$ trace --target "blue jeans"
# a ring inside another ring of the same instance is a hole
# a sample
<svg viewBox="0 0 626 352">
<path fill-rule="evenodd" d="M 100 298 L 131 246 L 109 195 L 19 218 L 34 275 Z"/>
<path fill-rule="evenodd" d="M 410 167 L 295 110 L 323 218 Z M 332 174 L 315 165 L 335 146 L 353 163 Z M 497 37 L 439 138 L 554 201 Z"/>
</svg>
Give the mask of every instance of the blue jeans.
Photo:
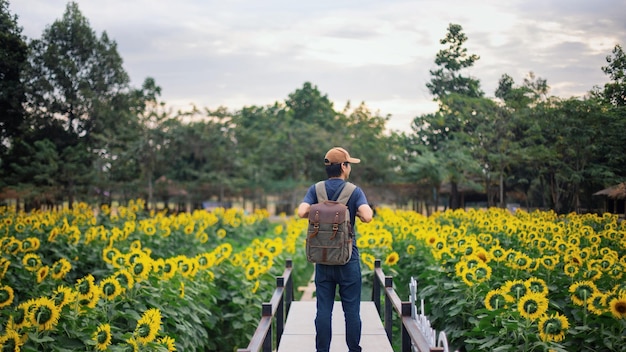
<svg viewBox="0 0 626 352">
<path fill-rule="evenodd" d="M 361 298 L 361 272 L 359 256 L 357 255 L 344 265 L 328 265 L 316 264 L 315 273 L 317 312 L 315 320 L 316 332 L 316 352 L 329 352 L 332 334 L 332 311 L 334 304 L 335 292 L 338 285 L 345 319 L 346 343 L 350 352 L 361 352 L 360 342 L 361 336 L 360 302 Z"/>
</svg>

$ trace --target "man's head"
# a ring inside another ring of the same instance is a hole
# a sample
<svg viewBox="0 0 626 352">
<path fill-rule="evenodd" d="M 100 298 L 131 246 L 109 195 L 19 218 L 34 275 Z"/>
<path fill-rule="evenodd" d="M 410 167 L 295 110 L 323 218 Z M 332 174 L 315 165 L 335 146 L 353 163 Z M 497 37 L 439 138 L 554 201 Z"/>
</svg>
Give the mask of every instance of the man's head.
<svg viewBox="0 0 626 352">
<path fill-rule="evenodd" d="M 356 158 L 352 158 L 349 154 L 344 148 L 338 147 L 334 147 L 327 152 L 324 159 L 324 163 L 326 166 L 327 177 L 339 177 L 343 175 L 344 180 L 348 178 L 351 170 L 350 163 L 360 163 L 360 159 Z"/>
</svg>

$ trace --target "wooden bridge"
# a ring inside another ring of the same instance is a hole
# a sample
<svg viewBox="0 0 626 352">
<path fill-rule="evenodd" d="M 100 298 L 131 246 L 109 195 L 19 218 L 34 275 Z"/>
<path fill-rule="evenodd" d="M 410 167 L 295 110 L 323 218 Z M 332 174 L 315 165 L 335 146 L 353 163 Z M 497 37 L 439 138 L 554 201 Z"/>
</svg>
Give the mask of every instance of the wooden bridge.
<svg viewBox="0 0 626 352">
<path fill-rule="evenodd" d="M 262 305 L 262 315 L 254 335 L 246 348 L 236 350 L 240 352 L 315 352 L 315 329 L 314 322 L 317 303 L 313 300 L 293 301 L 294 294 L 291 276 L 293 263 L 288 259 L 283 275 L 277 278 L 276 283 L 277 287 L 270 301 Z M 392 315 L 394 311 L 401 317 L 401 352 L 444 352 L 444 347 L 435 347 L 433 342 L 427 340 L 416 320 L 412 318 L 413 310 L 411 302 L 402 302 L 393 288 L 392 278 L 384 275 L 381 266 L 380 260 L 376 260 L 372 297 L 372 301 L 361 301 L 362 334 L 361 343 L 362 351 L 392 352 Z M 345 334 L 345 324 L 341 302 L 337 301 L 333 310 L 333 333 L 330 352 L 346 351 Z M 384 307 L 380 305 L 382 293 L 384 296 Z"/>
</svg>

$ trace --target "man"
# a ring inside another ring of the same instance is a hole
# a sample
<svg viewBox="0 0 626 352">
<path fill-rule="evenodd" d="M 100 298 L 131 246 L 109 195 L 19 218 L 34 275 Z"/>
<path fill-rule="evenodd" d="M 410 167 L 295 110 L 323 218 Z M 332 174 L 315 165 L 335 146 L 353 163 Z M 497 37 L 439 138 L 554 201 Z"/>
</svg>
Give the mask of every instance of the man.
<svg viewBox="0 0 626 352">
<path fill-rule="evenodd" d="M 346 265 L 331 265 L 315 264 L 315 277 L 317 312 L 315 320 L 316 332 L 316 352 L 328 352 L 330 347 L 332 332 L 331 322 L 336 288 L 338 286 L 346 323 L 346 342 L 350 352 L 361 352 L 360 342 L 361 336 L 360 302 L 361 298 L 361 273 L 359 251 L 354 240 L 353 245 L 351 260 Z M 344 185 L 351 172 L 351 164 L 360 163 L 360 159 L 351 157 L 346 149 L 339 147 L 334 147 L 325 154 L 324 162 L 328 179 L 324 182 L 329 200 L 338 189 Z M 353 228 L 357 215 L 361 221 L 366 223 L 372 221 L 373 211 L 369 205 L 365 195 L 361 188 L 357 187 L 352 194 L 347 204 L 350 214 L 350 220 Z M 318 202 L 315 185 L 311 185 L 297 211 L 299 217 L 308 218 L 310 206 Z"/>
</svg>

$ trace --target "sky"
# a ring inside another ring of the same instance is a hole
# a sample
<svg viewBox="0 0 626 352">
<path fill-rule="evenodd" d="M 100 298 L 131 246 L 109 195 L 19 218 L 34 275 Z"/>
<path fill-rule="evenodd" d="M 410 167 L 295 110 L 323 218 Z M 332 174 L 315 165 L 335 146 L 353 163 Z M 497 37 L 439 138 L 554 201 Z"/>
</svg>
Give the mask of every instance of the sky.
<svg viewBox="0 0 626 352">
<path fill-rule="evenodd" d="M 309 82 L 332 101 L 335 111 L 342 111 L 348 102 L 353 108 L 364 102 L 372 113 L 390 117 L 386 127 L 390 130 L 409 131 L 413 117 L 435 112 L 437 106 L 425 85 L 432 79 L 429 71 L 438 68 L 434 62 L 437 52 L 445 48 L 439 41 L 445 37 L 449 23 L 459 24 L 468 38 L 464 47 L 481 58 L 472 67 L 463 73 L 479 80 L 486 97 L 493 97 L 500 78 L 506 73 L 520 86 L 531 71 L 537 77 L 547 80 L 551 95 L 563 98 L 581 97 L 596 86 L 602 87 L 609 79 L 601 70 L 616 44 L 626 46 L 626 0 L 481 0 L 325 0 L 307 1 L 285 0 L 77 0 L 80 10 L 98 36 L 105 32 L 117 45 L 133 87 L 139 88 L 147 77 L 152 77 L 162 89 L 161 100 L 174 110 L 190 110 L 192 106 L 213 110 L 223 106 L 234 112 L 248 106 L 264 106 L 287 100 L 289 95 Z M 18 24 L 28 39 L 40 38 L 45 28 L 62 17 L 68 0 L 9 0 L 9 11 L 18 17 Z"/>
</svg>

